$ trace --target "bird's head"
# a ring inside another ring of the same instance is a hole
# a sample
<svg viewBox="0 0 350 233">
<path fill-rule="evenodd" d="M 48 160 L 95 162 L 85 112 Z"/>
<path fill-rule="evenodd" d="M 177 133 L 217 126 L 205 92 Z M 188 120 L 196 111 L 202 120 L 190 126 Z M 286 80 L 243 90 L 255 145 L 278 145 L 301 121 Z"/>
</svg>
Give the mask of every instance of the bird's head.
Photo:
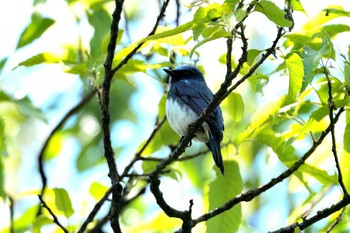
<svg viewBox="0 0 350 233">
<path fill-rule="evenodd" d="M 170 82 L 175 82 L 179 80 L 183 80 L 185 79 L 189 80 L 191 79 L 193 80 L 204 81 L 204 79 L 203 75 L 196 67 L 192 66 L 183 66 L 173 70 L 168 69 L 164 69 L 165 72 L 171 77 Z"/>
</svg>

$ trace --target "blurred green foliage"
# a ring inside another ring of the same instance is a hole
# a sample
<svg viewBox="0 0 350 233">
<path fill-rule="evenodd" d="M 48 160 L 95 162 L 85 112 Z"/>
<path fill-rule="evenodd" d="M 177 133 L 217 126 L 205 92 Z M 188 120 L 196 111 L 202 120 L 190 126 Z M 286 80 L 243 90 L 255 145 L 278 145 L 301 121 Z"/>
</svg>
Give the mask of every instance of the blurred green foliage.
<svg viewBox="0 0 350 233">
<path fill-rule="evenodd" d="M 222 205 L 243 191 L 259 187 L 293 165 L 308 149 L 329 124 L 329 82 L 335 109 L 345 108 L 345 116 L 336 124 L 337 139 L 336 144 L 345 186 L 350 190 L 350 116 L 349 112 L 350 68 L 349 41 L 341 41 L 348 50 L 340 50 L 338 36 L 349 35 L 349 11 L 340 6 L 330 6 L 283 36 L 275 53 L 246 81 L 221 103 L 225 120 L 225 132 L 222 148 L 226 171 L 224 178 L 214 167 L 210 153 L 197 142 L 185 150 L 184 159 L 170 165 L 161 177 L 166 200 L 173 205 L 174 198 L 178 198 L 175 208 L 188 208 L 188 200 L 194 199 L 195 217 Z M 177 9 L 171 5 L 154 35 L 142 35 L 134 28 L 153 27 L 146 18 L 152 16 L 139 14 L 147 4 L 142 1 L 128 2 L 119 31 L 113 66 L 117 66 L 138 44 L 143 46 L 115 74 L 110 93 L 110 105 L 111 127 L 127 121 L 137 130 L 129 139 L 126 132 L 112 132 L 127 139 L 128 143 L 115 142 L 115 154 L 119 172 L 134 161 L 128 174 L 124 174 L 122 182 L 125 189 L 121 214 L 122 228 L 127 232 L 172 232 L 181 227 L 181 221 L 168 217 L 160 209 L 149 192 L 147 175 L 154 170 L 161 159 L 167 157 L 181 139 L 173 132 L 167 121 L 159 125 L 165 115 L 165 94 L 158 99 L 143 101 L 134 97 L 146 88 L 140 84 L 140 79 L 156 83 L 161 93 L 165 92 L 165 74 L 158 70 L 164 67 L 178 66 L 184 63 L 195 64 L 206 74 L 210 73 L 211 67 L 205 65 L 207 58 L 201 54 L 207 50 L 216 50 L 217 43 L 225 44 L 226 38 L 233 38 L 235 51 L 240 51 L 243 44 L 235 26 L 243 22 L 254 28 L 254 21 L 243 21 L 258 12 L 268 25 L 284 27 L 285 32 L 294 25 L 281 6 L 266 0 L 243 3 L 233 0 L 227 0 L 221 3 L 210 3 L 202 1 L 180 7 L 180 25 L 175 25 L 171 17 Z M 52 211 L 60 217 L 64 226 L 72 232 L 78 230 L 97 201 L 101 199 L 109 188 L 108 173 L 103 155 L 103 133 L 101 127 L 100 104 L 96 95 L 83 104 L 50 138 L 44 156 L 44 164 L 50 179 L 57 180 L 62 187 L 55 187 L 56 182 L 51 180 L 43 198 Z M 44 208 L 37 217 L 39 202 L 35 196 L 40 193 L 39 176 L 22 179 L 21 172 L 26 164 L 24 154 L 29 153 L 32 160 L 37 161 L 36 150 L 28 151 L 27 146 L 34 143 L 42 145 L 35 135 L 44 133 L 37 130 L 38 122 L 52 129 L 52 113 L 42 106 L 36 106 L 29 96 L 20 97 L 0 86 L 0 212 L 12 218 L 0 231 L 7 232 L 12 228 L 14 232 L 61 232 L 49 212 Z M 62 43 L 57 51 L 41 51 L 23 59 L 13 71 L 38 69 L 49 66 L 60 66 L 62 73 L 78 76 L 82 98 L 92 92 L 99 93 L 104 75 L 104 67 L 114 6 L 111 1 L 69 0 L 64 1 L 78 28 L 92 31 L 89 35 L 77 31 L 78 40 Z M 331 149 L 332 141 L 328 139 L 316 149 L 313 156 L 288 179 L 279 196 L 285 199 L 280 216 L 285 217 L 283 224 L 300 221 L 310 212 L 315 214 L 319 210 L 318 201 L 334 196 L 334 187 L 338 187 L 338 176 Z M 236 205 L 231 209 L 194 228 L 193 232 L 246 232 L 259 231 L 257 222 L 269 219 L 264 205 L 274 202 L 275 194 L 270 197 L 260 196 L 248 203 Z M 42 40 L 44 35 L 51 32 L 59 21 L 38 10 L 40 6 L 51 4 L 44 0 L 34 0 L 30 22 L 19 36 L 15 54 L 37 42 L 50 43 Z M 336 222 L 332 232 L 344 232 L 349 229 L 349 208 L 344 208 L 341 214 L 335 213 L 321 223 L 310 227 L 305 232 L 326 231 Z M 246 61 L 234 82 L 247 73 L 263 55 L 268 47 L 257 48 L 249 44 Z M 295 11 L 295 18 L 309 14 L 303 4 L 311 1 L 289 0 L 285 3 Z M 108 215 L 109 205 L 107 200 L 102 211 L 87 228 L 92 229 Z M 59 161 L 67 161 L 74 166 L 60 167 L 61 174 L 52 174 L 49 168 Z M 213 66 L 226 70 L 226 50 L 223 50 Z M 77 176 L 61 181 L 66 169 L 76 170 Z M 233 53 L 231 65 L 234 70 L 237 66 L 240 54 Z M 157 110 L 148 120 L 142 109 L 151 110 L 154 105 Z M 9 57 L 0 59 L 0 72 L 5 68 Z M 150 135 L 153 127 L 160 127 L 152 138 L 143 135 Z M 264 40 L 251 33 L 248 40 Z M 10 216 L 11 202 L 15 207 L 15 216 Z M 342 197 L 339 191 L 333 202 Z M 265 102 L 264 95 L 273 95 Z M 266 224 L 264 230 L 273 230 Z M 140 127 L 146 124 L 154 124 L 149 127 Z M 337 222 L 339 215 L 343 221 Z M 108 230 L 108 224 L 102 224 Z M 68 147 L 70 141 L 74 146 Z"/>
</svg>

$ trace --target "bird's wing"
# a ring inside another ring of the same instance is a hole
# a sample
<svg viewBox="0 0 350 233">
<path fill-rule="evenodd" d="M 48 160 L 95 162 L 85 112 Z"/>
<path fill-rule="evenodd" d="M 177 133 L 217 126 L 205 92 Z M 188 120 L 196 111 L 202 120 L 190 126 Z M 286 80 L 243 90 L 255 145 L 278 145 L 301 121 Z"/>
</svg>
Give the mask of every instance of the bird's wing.
<svg viewBox="0 0 350 233">
<path fill-rule="evenodd" d="M 213 94 L 204 82 L 191 80 L 191 85 L 188 80 L 179 80 L 176 84 L 174 88 L 175 94 L 197 114 L 198 116 L 202 114 L 203 110 L 208 107 L 209 103 L 213 100 Z M 222 132 L 224 128 L 223 124 L 223 120 L 222 113 L 220 107 L 216 107 L 211 113 L 206 121 L 208 123 L 214 137 L 221 141 L 222 137 Z"/>
</svg>

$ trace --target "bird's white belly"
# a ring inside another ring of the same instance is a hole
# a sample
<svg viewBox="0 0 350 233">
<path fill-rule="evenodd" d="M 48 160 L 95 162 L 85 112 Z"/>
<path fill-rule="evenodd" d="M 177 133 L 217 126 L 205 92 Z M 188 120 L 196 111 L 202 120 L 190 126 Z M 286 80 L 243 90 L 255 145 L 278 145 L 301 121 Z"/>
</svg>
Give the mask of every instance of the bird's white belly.
<svg viewBox="0 0 350 233">
<path fill-rule="evenodd" d="M 166 100 L 166 115 L 169 123 L 175 132 L 181 136 L 185 136 L 187 134 L 189 125 L 193 123 L 198 117 L 196 113 L 186 105 L 181 105 L 176 101 L 175 101 L 171 98 Z M 202 125 L 202 130 L 196 132 L 194 139 L 200 141 L 204 142 L 208 142 L 209 138 L 208 132 L 209 128 L 208 124 L 205 121 Z"/>
</svg>

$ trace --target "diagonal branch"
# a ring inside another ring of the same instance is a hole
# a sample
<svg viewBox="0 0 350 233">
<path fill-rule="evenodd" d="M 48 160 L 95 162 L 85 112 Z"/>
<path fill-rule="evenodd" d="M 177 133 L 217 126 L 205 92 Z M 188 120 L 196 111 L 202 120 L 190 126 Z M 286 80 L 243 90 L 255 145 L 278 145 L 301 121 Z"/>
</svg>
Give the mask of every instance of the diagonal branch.
<svg viewBox="0 0 350 233">
<path fill-rule="evenodd" d="M 38 197 L 40 201 L 44 208 L 46 208 L 52 217 L 55 224 L 59 226 L 63 231 L 63 232 L 68 233 L 69 231 L 61 224 L 56 216 L 51 209 L 42 198 L 41 194 L 40 196 L 39 194 Z"/>
<path fill-rule="evenodd" d="M 332 126 L 330 125 L 325 131 L 324 130 L 318 140 L 314 142 L 311 148 L 295 163 L 288 169 L 282 173 L 277 177 L 272 179 L 271 181 L 260 187 L 254 190 L 250 190 L 235 197 L 230 200 L 224 204 L 220 207 L 214 209 L 192 221 L 192 225 L 193 227 L 199 223 L 205 221 L 218 215 L 225 211 L 230 209 L 237 204 L 243 201 L 246 202 L 250 201 L 262 193 L 266 191 L 284 180 L 289 177 L 305 163 L 306 159 L 310 157 L 311 155 L 316 149 L 323 141 L 330 131 Z M 337 122 L 341 114 L 344 110 L 344 108 L 340 108 L 334 119 L 334 123 Z"/>
<path fill-rule="evenodd" d="M 303 221 L 299 223 L 295 223 L 287 227 L 281 228 L 275 231 L 270 232 L 273 233 L 291 233 L 295 232 L 295 228 L 296 229 L 302 230 L 310 226 L 320 220 L 327 217 L 332 214 L 340 210 L 350 204 L 350 200 L 349 196 L 344 196 L 344 198 L 340 201 L 338 203 L 334 204 L 331 206 L 319 211 L 313 216 L 309 218 L 303 219 Z"/>
<path fill-rule="evenodd" d="M 67 112 L 64 116 L 56 126 L 51 132 L 45 141 L 39 153 L 38 158 L 39 171 L 41 179 L 42 184 L 41 193 L 40 195 L 42 196 L 44 195 L 47 184 L 47 177 L 44 168 L 44 158 L 45 152 L 53 136 L 66 122 L 69 118 L 73 115 L 83 106 L 88 102 L 89 102 L 94 95 L 96 91 L 92 91 L 86 95 L 80 102 Z M 40 215 L 41 211 L 41 204 L 40 206 L 37 215 L 37 216 Z"/>
<path fill-rule="evenodd" d="M 145 42 L 139 44 L 127 55 L 126 56 L 116 67 L 111 70 L 112 76 L 124 65 L 128 62 L 133 55 L 140 49 Z M 148 35 L 148 36 L 153 35 L 156 31 L 161 20 L 164 16 L 166 9 L 170 0 L 166 0 L 162 6 L 162 7 L 158 16 L 155 24 L 153 28 L 149 34 Z"/>
</svg>

